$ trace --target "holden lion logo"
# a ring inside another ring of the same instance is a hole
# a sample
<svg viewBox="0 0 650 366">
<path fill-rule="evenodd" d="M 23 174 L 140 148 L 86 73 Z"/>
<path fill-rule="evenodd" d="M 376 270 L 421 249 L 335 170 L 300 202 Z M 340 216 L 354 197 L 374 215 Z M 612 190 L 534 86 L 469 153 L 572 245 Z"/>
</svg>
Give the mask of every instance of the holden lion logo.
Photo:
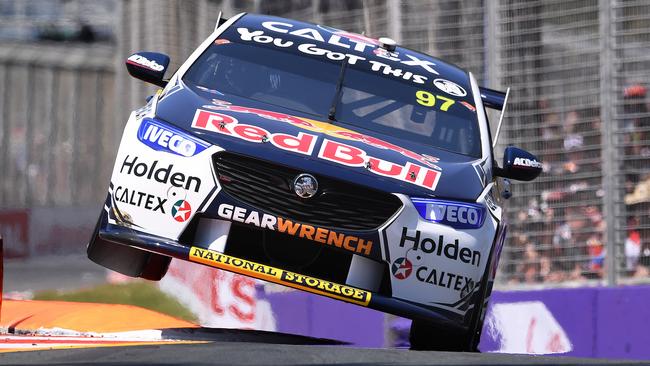
<svg viewBox="0 0 650 366">
<path fill-rule="evenodd" d="M 455 83 L 448 80 L 439 78 L 434 80 L 434 84 L 437 88 L 446 93 L 454 96 L 461 97 L 466 96 L 467 92 L 462 87 Z"/>
<path fill-rule="evenodd" d="M 392 272 L 394 277 L 400 280 L 405 279 L 409 277 L 412 271 L 413 267 L 411 262 L 405 257 L 397 258 L 393 263 L 391 267 Z"/>
<path fill-rule="evenodd" d="M 178 200 L 173 206 L 171 212 L 173 218 L 178 222 L 184 222 L 188 220 L 192 212 L 191 206 L 188 201 L 182 200 Z"/>
<path fill-rule="evenodd" d="M 316 193 L 318 189 L 318 183 L 315 177 L 309 174 L 300 174 L 295 178 L 293 183 L 294 191 L 296 195 L 302 198 L 309 198 L 313 197 Z"/>
</svg>

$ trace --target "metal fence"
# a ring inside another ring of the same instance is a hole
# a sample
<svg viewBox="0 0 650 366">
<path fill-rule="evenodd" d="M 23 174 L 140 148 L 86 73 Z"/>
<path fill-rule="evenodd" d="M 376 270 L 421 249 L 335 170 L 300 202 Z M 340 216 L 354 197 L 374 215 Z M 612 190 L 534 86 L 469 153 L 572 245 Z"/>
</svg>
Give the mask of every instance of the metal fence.
<svg viewBox="0 0 650 366">
<path fill-rule="evenodd" d="M 513 197 L 509 201 L 510 238 L 503 252 L 499 282 L 501 286 L 615 283 L 650 279 L 650 120 L 646 92 L 650 77 L 650 4 L 641 0 L 529 0 L 425 0 L 417 1 L 395 0 L 221 0 L 122 0 L 115 5 L 114 50 L 101 80 L 108 80 L 114 71 L 114 94 L 100 102 L 116 130 L 102 129 L 103 151 L 118 144 L 119 128 L 132 108 L 140 105 L 154 89 L 127 77 L 122 62 L 132 51 L 155 50 L 171 55 L 173 71 L 212 30 L 220 10 L 227 16 L 243 11 L 271 14 L 320 23 L 375 37 L 390 36 L 406 46 L 435 55 L 472 71 L 481 84 L 494 88 L 513 88 L 500 143 L 496 150 L 498 157 L 508 143 L 520 146 L 538 154 L 544 162 L 544 174 L 533 183 L 513 183 Z M 15 127 L 28 120 L 25 132 L 3 137 L 3 172 L 10 163 L 20 167 L 20 159 L 13 149 L 45 150 L 42 167 L 52 172 L 65 168 L 50 164 L 51 156 L 66 154 L 73 173 L 64 176 L 75 196 L 89 185 L 103 188 L 109 152 L 88 164 L 84 159 L 81 140 L 98 131 L 73 129 L 75 133 L 66 144 L 37 144 L 35 121 L 50 118 L 27 111 L 16 112 L 12 101 L 18 91 L 4 89 L 3 102 L 3 131 L 8 131 L 5 120 Z M 53 193 L 44 200 L 37 189 L 27 189 L 37 169 L 25 169 L 16 182 L 3 180 L 0 204 L 41 204 L 45 202 L 68 202 Z M 23 81 L 30 89 L 42 85 L 24 69 L 21 76 L 3 77 L 12 72 L 2 60 L 0 78 L 7 85 Z M 88 88 L 80 92 L 84 78 L 70 74 L 74 79 L 67 93 L 97 101 Z M 52 113 L 70 113 L 73 126 L 81 126 L 79 112 L 63 112 L 68 106 L 57 100 Z M 63 81 L 67 76 L 53 67 L 47 78 Z M 90 202 L 96 195 L 82 194 L 78 201 Z"/>
<path fill-rule="evenodd" d="M 581 1 L 502 2 L 498 4 L 498 71 L 500 84 L 512 86 L 512 99 L 504 131 L 505 143 L 518 145 L 536 152 L 544 162 L 544 173 L 534 184 L 516 184 L 510 204 L 511 234 L 503 259 L 500 280 L 508 284 L 570 284 L 627 282 L 631 280 L 647 280 L 650 255 L 649 191 L 644 190 L 648 172 L 649 146 L 645 90 L 650 72 L 650 59 L 645 51 L 649 47 L 650 6 L 642 2 L 622 1 Z"/>
<path fill-rule="evenodd" d="M 109 174 L 121 129 L 113 123 L 114 93 L 113 53 L 111 47 L 95 46 L 32 44 L 13 44 L 3 43 L 0 47 L 0 168 L 2 175 L 0 183 L 0 208 L 15 208 L 57 206 L 71 206 L 102 202 L 107 186 L 106 178 Z"/>
</svg>

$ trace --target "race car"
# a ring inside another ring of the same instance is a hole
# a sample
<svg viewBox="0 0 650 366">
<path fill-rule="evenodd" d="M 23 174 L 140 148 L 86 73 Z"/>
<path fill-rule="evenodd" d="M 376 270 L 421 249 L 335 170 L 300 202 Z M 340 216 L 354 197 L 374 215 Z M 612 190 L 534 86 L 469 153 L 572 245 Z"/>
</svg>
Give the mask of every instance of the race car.
<svg viewBox="0 0 650 366">
<path fill-rule="evenodd" d="M 145 106 L 132 112 L 125 127 L 109 185 L 106 201 L 87 250 L 90 260 L 128 276 L 160 281 L 173 258 L 194 262 L 412 319 L 410 338 L 412 350 L 477 350 L 484 315 L 507 229 L 501 201 L 509 194 L 505 180 L 533 180 L 541 171 L 541 164 L 534 155 L 515 147 L 506 147 L 501 167 L 495 160 L 493 148 L 498 132 L 491 136 L 486 108 L 504 110 L 508 93 L 480 87 L 472 73 L 433 57 L 401 47 L 389 38 L 376 39 L 324 26 L 275 17 L 242 13 L 227 20 L 220 18 L 214 31 L 168 79 L 164 78 L 170 62 L 168 55 L 142 51 L 127 58 L 126 66 L 131 76 L 161 87 Z"/>
</svg>

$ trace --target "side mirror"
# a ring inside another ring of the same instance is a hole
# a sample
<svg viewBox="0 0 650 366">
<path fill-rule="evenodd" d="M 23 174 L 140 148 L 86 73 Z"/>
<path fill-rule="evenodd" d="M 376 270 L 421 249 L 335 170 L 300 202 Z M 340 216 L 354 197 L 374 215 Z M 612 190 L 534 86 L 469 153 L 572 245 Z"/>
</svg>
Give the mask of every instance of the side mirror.
<svg viewBox="0 0 650 366">
<path fill-rule="evenodd" d="M 163 78 L 170 61 L 170 58 L 164 54 L 152 52 L 138 52 L 128 57 L 126 61 L 126 66 L 129 74 L 133 77 L 141 80 L 161 87 L 165 87 L 167 83 Z"/>
<path fill-rule="evenodd" d="M 538 161 L 534 155 L 524 150 L 510 146 L 505 149 L 503 160 L 503 167 L 495 169 L 495 175 L 503 177 L 523 181 L 530 181 L 535 179 L 542 171 L 542 163 Z"/>
</svg>

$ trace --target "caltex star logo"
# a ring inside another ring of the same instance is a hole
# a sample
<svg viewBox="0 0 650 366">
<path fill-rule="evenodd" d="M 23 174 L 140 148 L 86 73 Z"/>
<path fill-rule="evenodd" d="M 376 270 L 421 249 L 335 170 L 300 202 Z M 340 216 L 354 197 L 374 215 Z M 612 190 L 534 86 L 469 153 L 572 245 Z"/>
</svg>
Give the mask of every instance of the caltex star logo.
<svg viewBox="0 0 650 366">
<path fill-rule="evenodd" d="M 405 257 L 402 257 L 395 260 L 392 265 L 391 270 L 394 277 L 400 280 L 406 279 L 411 274 L 413 267 L 411 262 Z"/>
<path fill-rule="evenodd" d="M 184 200 L 178 200 L 172 207 L 171 213 L 174 219 L 178 222 L 184 222 L 189 219 L 192 211 L 190 204 Z"/>
</svg>

